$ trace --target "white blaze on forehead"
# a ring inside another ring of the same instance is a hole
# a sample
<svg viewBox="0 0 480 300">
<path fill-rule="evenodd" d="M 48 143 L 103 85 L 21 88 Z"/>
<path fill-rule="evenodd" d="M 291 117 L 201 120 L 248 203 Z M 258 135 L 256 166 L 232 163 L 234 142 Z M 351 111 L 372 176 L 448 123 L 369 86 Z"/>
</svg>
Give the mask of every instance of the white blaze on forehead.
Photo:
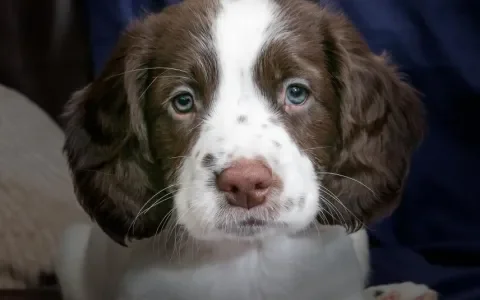
<svg viewBox="0 0 480 300">
<path fill-rule="evenodd" d="M 221 0 L 219 10 L 213 25 L 213 32 L 214 44 L 218 61 L 219 71 L 219 84 L 215 99 L 217 103 L 215 109 L 223 110 L 227 107 L 231 110 L 240 109 L 253 99 L 259 100 L 260 96 L 253 77 L 253 69 L 261 54 L 262 49 L 272 36 L 270 28 L 275 21 L 276 4 L 271 0 Z M 243 112 L 237 111 L 237 113 L 247 113 L 254 108 L 250 102 L 248 111 Z"/>
<path fill-rule="evenodd" d="M 253 66 L 264 44 L 268 39 L 269 29 L 274 21 L 275 16 L 276 4 L 271 0 L 224 0 L 220 2 L 221 6 L 214 23 L 214 40 L 220 64 L 226 67 L 226 72 L 239 71 L 240 67 L 244 69 Z"/>
</svg>

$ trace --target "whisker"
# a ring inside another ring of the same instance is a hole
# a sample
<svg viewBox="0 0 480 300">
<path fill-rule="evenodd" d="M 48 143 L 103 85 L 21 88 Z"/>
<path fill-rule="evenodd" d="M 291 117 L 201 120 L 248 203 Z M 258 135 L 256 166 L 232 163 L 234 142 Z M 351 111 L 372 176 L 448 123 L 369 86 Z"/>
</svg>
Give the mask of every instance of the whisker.
<svg viewBox="0 0 480 300">
<path fill-rule="evenodd" d="M 174 243 L 172 253 L 170 260 L 174 259 L 173 258 L 177 253 L 180 254 L 180 248 L 177 249 L 179 238 L 183 238 L 184 234 L 183 233 L 180 237 L 176 234 L 174 234 L 174 231 L 179 230 L 183 230 L 185 229 L 181 229 L 181 224 L 178 223 L 178 220 L 183 219 L 184 216 L 190 213 L 196 209 L 196 207 L 190 207 L 181 215 L 177 217 L 177 221 L 167 233 L 166 241 L 168 242 L 170 239 L 170 237 L 173 233 L 173 241 Z"/>
<path fill-rule="evenodd" d="M 328 214 L 333 220 L 337 221 L 341 224 L 344 224 L 346 220 L 341 220 L 342 218 L 340 213 L 336 207 L 329 201 L 324 197 L 320 197 L 320 198 L 327 207 L 331 209 L 323 211 Z M 335 212 L 336 216 L 334 214 Z M 341 222 L 343 221 L 343 223 Z"/>
<path fill-rule="evenodd" d="M 341 177 L 347 179 L 349 179 L 359 184 L 364 187 L 368 190 L 376 197 L 377 197 L 376 193 L 369 187 L 360 181 L 351 177 L 344 175 L 336 173 L 331 172 L 327 172 L 321 171 L 318 173 L 326 175 L 331 175 Z"/>
<path fill-rule="evenodd" d="M 180 72 L 185 74 L 189 74 L 189 72 L 179 69 L 167 67 L 148 67 L 146 68 L 140 68 L 132 70 L 128 70 L 124 72 L 112 75 L 105 78 L 105 80 L 108 80 L 115 77 L 122 76 L 129 73 L 144 71 L 153 70 L 162 70 L 169 71 L 167 70 Z"/>
<path fill-rule="evenodd" d="M 299 150 L 305 151 L 309 151 L 313 150 L 320 149 L 332 148 L 334 146 L 317 146 L 319 147 L 305 148 Z"/>
<path fill-rule="evenodd" d="M 321 210 L 320 209 L 318 213 L 321 214 L 320 216 L 323 222 L 325 223 L 327 219 L 325 213 L 325 211 Z"/>
<path fill-rule="evenodd" d="M 165 215 L 159 223 L 159 224 L 156 229 L 152 244 L 152 248 L 155 253 L 156 238 L 157 239 L 161 238 L 159 236 L 160 229 L 161 229 L 164 222 L 168 222 L 168 221 L 170 217 L 173 213 L 175 209 L 175 207 L 172 207 Z M 166 244 L 167 240 L 165 243 L 165 248 L 166 246 Z M 159 242 L 160 244 L 160 241 Z M 166 249 L 165 250 L 166 252 Z M 160 253 L 160 250 L 159 251 Z"/>
<path fill-rule="evenodd" d="M 166 187 L 162 189 L 157 192 L 145 202 L 139 210 L 137 214 L 129 227 L 127 231 L 128 234 L 132 228 L 134 229 L 135 222 L 136 222 L 140 215 L 142 215 L 143 211 L 143 210 L 151 201 L 155 199 L 155 197 L 166 190 L 175 186 L 179 184 L 173 184 L 171 185 Z M 134 232 L 131 233 L 134 234 Z"/>
<path fill-rule="evenodd" d="M 152 81 L 148 84 L 144 91 L 140 94 L 139 99 L 142 99 L 148 90 L 158 78 L 159 77 L 154 77 Z"/>
<path fill-rule="evenodd" d="M 174 198 L 175 195 L 172 193 L 168 193 L 164 195 L 157 200 L 149 207 L 142 212 L 142 215 L 146 215 L 150 210 L 161 204 Z"/>
<path fill-rule="evenodd" d="M 204 124 L 207 120 L 202 118 L 202 120 L 195 126 L 188 131 L 188 134 L 192 133 L 193 131 Z"/>
<path fill-rule="evenodd" d="M 313 224 L 316 232 L 318 236 L 319 235 L 321 234 L 321 230 L 319 226 L 321 225 L 316 222 L 313 223 Z"/>
<path fill-rule="evenodd" d="M 323 191 L 324 192 L 340 204 L 345 210 L 347 212 L 352 216 L 354 217 L 357 222 L 363 226 L 365 226 L 365 225 L 352 211 L 347 208 L 339 198 L 338 196 L 337 196 L 327 188 L 325 187 L 321 187 L 321 188 Z"/>
<path fill-rule="evenodd" d="M 329 196 L 339 203 L 345 210 L 353 216 L 356 217 L 342 202 L 336 195 L 325 187 L 320 187 L 321 191 L 323 192 L 328 196 Z M 323 199 L 328 201 L 328 199 L 324 197 L 323 198 Z M 337 210 L 340 214 L 340 212 L 337 207 Z M 345 223 L 345 218 L 344 221 Z M 333 207 L 335 207 L 334 205 Z"/>
<path fill-rule="evenodd" d="M 148 213 L 148 211 L 149 211 L 160 204 L 172 199 L 175 197 L 175 193 L 176 193 L 179 191 L 190 188 L 194 188 L 193 184 L 192 186 L 188 187 L 181 187 L 166 194 L 162 196 L 158 199 L 150 206 L 144 210 L 141 214 L 144 215 Z"/>
</svg>

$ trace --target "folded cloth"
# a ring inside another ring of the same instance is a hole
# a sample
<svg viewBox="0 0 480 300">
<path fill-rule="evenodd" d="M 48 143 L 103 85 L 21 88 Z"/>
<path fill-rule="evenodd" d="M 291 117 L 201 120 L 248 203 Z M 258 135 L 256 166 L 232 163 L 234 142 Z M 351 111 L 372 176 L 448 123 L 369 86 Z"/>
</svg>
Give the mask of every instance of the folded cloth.
<svg viewBox="0 0 480 300">
<path fill-rule="evenodd" d="M 53 274 L 52 260 L 59 236 L 66 226 L 77 221 L 87 221 L 86 215 L 80 208 L 75 198 L 65 158 L 61 155 L 64 136 L 60 128 L 43 111 L 27 98 L 13 90 L 0 85 L 0 288 L 16 288 L 35 287 L 54 284 L 51 274 Z"/>
<path fill-rule="evenodd" d="M 410 280 L 426 284 L 441 293 L 444 299 L 480 299 L 480 221 L 477 214 L 480 209 L 479 196 L 475 189 L 478 184 L 480 164 L 480 142 L 477 123 L 480 110 L 480 1 L 460 0 L 388 0 L 344 1 L 335 1 L 353 21 L 363 34 L 374 51 L 388 50 L 415 86 L 424 96 L 427 112 L 429 129 L 425 140 L 414 159 L 402 204 L 392 216 L 372 227 L 371 233 L 372 285 Z"/>
</svg>

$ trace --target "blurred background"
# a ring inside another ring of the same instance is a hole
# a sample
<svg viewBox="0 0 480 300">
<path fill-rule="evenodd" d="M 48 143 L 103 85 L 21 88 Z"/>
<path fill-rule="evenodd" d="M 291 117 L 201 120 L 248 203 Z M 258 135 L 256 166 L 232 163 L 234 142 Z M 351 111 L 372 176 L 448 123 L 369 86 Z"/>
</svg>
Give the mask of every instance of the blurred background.
<svg viewBox="0 0 480 300">
<path fill-rule="evenodd" d="M 86 85 L 92 78 L 93 68 L 89 40 L 86 1 L 62 0 L 1 0 L 0 5 L 0 291 L 0 299 L 57 299 L 56 293 L 48 290 L 55 287 L 56 281 L 52 271 L 51 261 L 58 236 L 67 224 L 83 218 L 83 212 L 77 207 L 67 167 L 61 152 L 64 137 L 57 120 L 63 105 L 73 91 Z M 29 289 L 29 292 L 17 293 L 6 289 Z M 46 290 L 39 293 L 38 289 Z"/>
<path fill-rule="evenodd" d="M 0 5 L 0 300 L 17 299 L 59 299 L 58 288 L 52 265 L 52 261 L 60 234 L 69 224 L 88 219 L 76 202 L 68 168 L 62 153 L 64 138 L 60 116 L 64 105 L 72 93 L 90 82 L 103 65 L 123 28 L 134 18 L 145 12 L 164 5 L 164 1 L 136 0 L 1 0 Z"/>
</svg>

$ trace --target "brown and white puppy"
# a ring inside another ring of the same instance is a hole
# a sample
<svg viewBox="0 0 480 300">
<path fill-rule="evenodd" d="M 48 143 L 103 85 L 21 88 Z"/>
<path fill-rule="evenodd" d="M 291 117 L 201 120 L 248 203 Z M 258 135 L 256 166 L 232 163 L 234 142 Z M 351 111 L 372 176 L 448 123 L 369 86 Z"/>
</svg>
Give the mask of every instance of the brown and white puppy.
<svg viewBox="0 0 480 300">
<path fill-rule="evenodd" d="M 385 57 L 373 54 L 354 27 L 343 16 L 302 0 L 189 0 L 135 23 L 125 32 L 100 77 L 72 97 L 66 109 L 66 152 L 71 169 L 79 202 L 99 226 L 75 227 L 68 232 L 60 253 L 57 270 L 66 300 L 151 299 L 360 299 L 366 276 L 368 253 L 364 230 L 353 241 L 360 249 L 360 267 L 344 229 L 325 225 L 340 225 L 352 232 L 391 210 L 397 205 L 409 167 L 410 156 L 421 139 L 423 126 L 422 106 L 415 91 L 403 81 Z"/>
</svg>

